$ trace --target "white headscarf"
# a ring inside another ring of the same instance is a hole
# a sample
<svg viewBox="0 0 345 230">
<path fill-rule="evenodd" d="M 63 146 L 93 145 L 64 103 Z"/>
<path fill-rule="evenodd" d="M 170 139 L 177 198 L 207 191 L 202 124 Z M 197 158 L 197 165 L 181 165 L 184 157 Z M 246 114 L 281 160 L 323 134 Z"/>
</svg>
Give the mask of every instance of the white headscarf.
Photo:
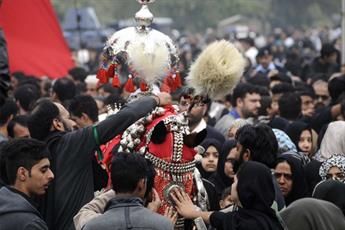
<svg viewBox="0 0 345 230">
<path fill-rule="evenodd" d="M 332 155 L 339 154 L 345 155 L 345 121 L 335 121 L 330 123 L 323 138 L 321 143 L 320 150 L 322 160 L 326 160 L 330 158 Z"/>
</svg>

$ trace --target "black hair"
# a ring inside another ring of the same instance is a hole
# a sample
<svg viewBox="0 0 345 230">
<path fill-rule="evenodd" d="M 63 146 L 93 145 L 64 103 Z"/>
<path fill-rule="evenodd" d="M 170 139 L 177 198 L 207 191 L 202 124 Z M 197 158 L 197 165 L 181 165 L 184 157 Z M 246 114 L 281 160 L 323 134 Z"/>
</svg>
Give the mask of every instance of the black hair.
<svg viewBox="0 0 345 230">
<path fill-rule="evenodd" d="M 114 88 L 111 84 L 107 83 L 109 84 L 104 84 L 99 87 L 98 90 L 101 89 L 102 89 L 106 92 L 112 94 L 118 94 L 120 93 L 118 88 Z"/>
<path fill-rule="evenodd" d="M 148 197 L 154 186 L 154 181 L 156 174 L 156 172 L 153 164 L 148 160 L 146 160 L 148 166 L 147 175 L 147 180 L 146 189 L 145 198 L 149 198 Z"/>
<path fill-rule="evenodd" d="M 238 143 L 242 145 L 243 150 L 249 149 L 250 153 L 250 159 L 264 164 L 269 168 L 273 168 L 276 161 L 278 149 L 278 143 L 276 138 L 272 130 L 269 126 L 263 124 L 259 124 L 255 126 L 251 125 L 246 125 L 242 127 L 238 130 L 236 134 L 236 138 L 235 138 Z"/>
<path fill-rule="evenodd" d="M 113 106 L 115 104 L 122 105 L 122 106 L 126 104 L 126 100 L 125 100 L 120 96 L 116 94 L 112 94 L 108 96 L 104 99 L 104 105 L 109 105 Z"/>
<path fill-rule="evenodd" d="M 321 58 L 327 57 L 333 54 L 333 53 L 337 53 L 337 49 L 335 48 L 333 44 L 328 43 L 324 43 L 326 44 L 323 44 L 320 52 L 321 56 Z"/>
<path fill-rule="evenodd" d="M 86 78 L 88 74 L 87 72 L 84 68 L 80 67 L 75 67 L 71 68 L 68 72 L 68 74 L 76 81 L 84 82 L 84 81 Z"/>
<path fill-rule="evenodd" d="M 261 73 L 258 73 L 256 74 L 252 77 L 247 80 L 248 83 L 258 86 L 260 86 L 268 88 L 270 83 L 270 79 L 265 76 L 265 75 Z"/>
<path fill-rule="evenodd" d="M 24 84 L 20 86 L 14 91 L 14 96 L 15 100 L 19 102 L 20 106 L 26 111 L 31 111 L 33 105 L 40 97 L 40 92 L 34 85 L 30 84 Z"/>
<path fill-rule="evenodd" d="M 278 73 L 270 78 L 270 81 L 272 81 L 276 80 L 281 82 L 284 83 L 292 84 L 292 80 L 291 77 L 290 77 L 284 73 L 278 72 L 280 73 Z"/>
<path fill-rule="evenodd" d="M 73 98 L 76 94 L 76 87 L 74 83 L 71 79 L 67 78 L 61 78 L 57 80 L 56 80 L 52 87 L 53 91 L 54 92 L 55 92 L 59 100 L 63 103 L 67 100 L 69 100 Z"/>
<path fill-rule="evenodd" d="M 224 200 L 227 196 L 231 195 L 231 186 L 226 188 L 222 191 L 220 200 Z"/>
<path fill-rule="evenodd" d="M 281 96 L 278 102 L 279 108 L 280 117 L 290 120 L 296 120 L 301 114 L 301 100 L 300 96 L 296 93 L 290 92 L 291 93 L 286 93 Z"/>
<path fill-rule="evenodd" d="M 323 82 L 327 83 L 330 76 L 328 74 L 322 73 L 318 73 L 314 74 L 310 74 L 309 76 L 306 77 L 312 80 L 310 80 L 310 85 L 313 85 L 315 82 L 320 81 L 325 81 Z"/>
<path fill-rule="evenodd" d="M 298 94 L 300 96 L 309 96 L 314 99 L 315 97 L 315 93 L 314 88 L 310 85 L 307 84 L 303 82 L 299 82 L 299 83 L 295 85 L 295 90 Z"/>
<path fill-rule="evenodd" d="M 4 104 L 0 107 L 0 126 L 6 124 L 11 116 L 11 115 L 15 116 L 17 113 L 18 108 L 17 107 L 16 103 L 12 100 L 10 99 L 6 99 Z"/>
<path fill-rule="evenodd" d="M 14 72 L 11 74 L 13 78 L 14 77 L 17 81 L 18 79 L 18 82 L 20 82 L 26 78 L 24 77 L 26 77 L 24 73 L 20 71 L 15 71 L 17 72 Z"/>
<path fill-rule="evenodd" d="M 261 116 L 265 116 L 269 115 L 267 113 L 267 109 L 271 107 L 272 101 L 272 100 L 270 96 L 261 96 L 261 100 L 260 101 L 261 107 L 259 108 L 258 115 Z"/>
<path fill-rule="evenodd" d="M 282 94 L 290 92 L 293 92 L 294 91 L 294 87 L 291 84 L 283 82 L 283 83 L 278 84 L 273 86 L 271 90 L 272 92 L 272 94 Z"/>
<path fill-rule="evenodd" d="M 232 106 L 236 107 L 237 106 L 237 102 L 236 102 L 238 98 L 244 99 L 245 98 L 247 93 L 250 94 L 257 93 L 255 94 L 260 94 L 260 92 L 259 88 L 254 85 L 247 83 L 240 83 L 234 88 L 232 96 Z"/>
<path fill-rule="evenodd" d="M 19 167 L 23 167 L 30 172 L 32 167 L 36 164 L 41 160 L 45 158 L 49 158 L 49 152 L 47 147 L 45 143 L 34 139 L 28 138 L 18 138 L 10 140 L 1 146 L 0 155 L 0 177 L 2 181 L 6 184 L 10 185 L 14 185 L 16 179 L 17 171 Z"/>
<path fill-rule="evenodd" d="M 18 124 L 22 126 L 27 127 L 27 122 L 28 116 L 24 115 L 19 115 L 21 116 L 15 116 L 9 123 L 7 127 L 7 130 L 9 137 L 14 138 L 15 138 L 14 129 L 15 125 Z"/>
<path fill-rule="evenodd" d="M 246 43 L 251 46 L 255 46 L 255 44 L 254 40 L 250 37 L 245 37 L 247 38 L 242 38 L 238 40 L 241 42 Z"/>
<path fill-rule="evenodd" d="M 28 127 L 31 137 L 35 138 L 39 140 L 43 140 L 46 138 L 50 131 L 52 125 L 55 118 L 59 117 L 59 109 L 54 103 L 48 99 L 44 99 L 39 101 L 28 118 Z"/>
<path fill-rule="evenodd" d="M 79 96 L 75 96 L 70 102 L 69 106 L 69 110 L 73 116 L 81 117 L 83 112 L 84 113 L 94 122 L 97 122 L 98 120 L 98 109 L 96 101 L 90 96 L 88 95 L 77 95 Z"/>
<path fill-rule="evenodd" d="M 338 77 L 334 78 L 328 82 L 328 89 L 330 96 L 332 100 L 332 104 L 336 104 L 335 103 L 338 99 L 341 94 L 345 91 L 345 76 L 344 74 Z"/>
<path fill-rule="evenodd" d="M 144 178 L 147 178 L 148 166 L 146 161 L 144 157 L 137 153 L 131 153 L 117 152 L 113 157 L 111 168 L 111 177 L 113 186 L 113 190 L 117 193 L 130 193 L 134 192 L 136 188 L 139 181 Z"/>
</svg>

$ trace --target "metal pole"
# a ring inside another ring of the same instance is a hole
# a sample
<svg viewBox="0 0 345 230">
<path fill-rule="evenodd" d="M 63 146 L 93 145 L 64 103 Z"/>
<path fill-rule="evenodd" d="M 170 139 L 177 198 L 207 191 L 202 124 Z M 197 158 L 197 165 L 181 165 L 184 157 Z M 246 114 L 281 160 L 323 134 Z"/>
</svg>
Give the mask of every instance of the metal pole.
<svg viewBox="0 0 345 230">
<path fill-rule="evenodd" d="M 344 65 L 345 63 L 345 0 L 342 0 L 341 3 L 341 64 Z"/>
</svg>

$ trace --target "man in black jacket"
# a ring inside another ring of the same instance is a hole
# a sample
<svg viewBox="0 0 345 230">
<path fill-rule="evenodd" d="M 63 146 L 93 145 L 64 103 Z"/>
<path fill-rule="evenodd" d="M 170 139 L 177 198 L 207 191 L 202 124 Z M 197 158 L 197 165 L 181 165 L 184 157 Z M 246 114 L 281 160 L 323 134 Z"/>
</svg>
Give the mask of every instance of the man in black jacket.
<svg viewBox="0 0 345 230">
<path fill-rule="evenodd" d="M 158 105 L 165 105 L 170 103 L 170 94 L 163 93 L 157 96 L 141 98 L 123 107 L 118 113 L 95 125 L 72 131 L 70 131 L 75 123 L 71 120 L 68 111 L 60 104 L 52 102 L 48 100 L 42 101 L 33 109 L 28 121 L 28 125 L 31 136 L 47 143 L 52 156 L 52 170 L 55 175 L 55 180 L 49 188 L 44 200 L 40 203 L 40 209 L 50 230 L 65 230 L 74 229 L 73 221 L 73 217 L 79 210 L 82 206 L 92 200 L 94 184 L 92 172 L 92 161 L 93 155 L 100 145 L 105 143 L 124 131 L 128 127 L 136 121 L 151 111 Z"/>
<path fill-rule="evenodd" d="M 49 184 L 53 180 L 54 176 L 50 169 L 49 152 L 45 143 L 34 139 L 13 139 L 3 145 L 2 147 L 0 160 L 1 178 L 7 186 L 2 187 L 0 190 L 0 229 L 4 229 L 19 230 L 28 229 L 47 230 L 48 228 L 35 206 L 33 199 L 36 196 L 43 195 Z"/>
</svg>

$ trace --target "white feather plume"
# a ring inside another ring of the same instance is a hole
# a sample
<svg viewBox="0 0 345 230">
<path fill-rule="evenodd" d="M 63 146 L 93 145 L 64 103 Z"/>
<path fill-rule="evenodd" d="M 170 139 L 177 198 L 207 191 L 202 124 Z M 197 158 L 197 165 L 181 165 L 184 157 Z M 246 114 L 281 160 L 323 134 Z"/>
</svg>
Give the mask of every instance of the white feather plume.
<svg viewBox="0 0 345 230">
<path fill-rule="evenodd" d="M 212 99 L 228 94 L 239 80 L 243 73 L 245 61 L 241 53 L 237 50 L 233 44 L 224 40 L 217 41 L 207 46 L 192 65 L 189 74 L 186 79 L 189 86 L 194 88 L 196 94 L 207 94 Z"/>
<path fill-rule="evenodd" d="M 169 52 L 166 46 L 156 43 L 151 44 L 137 43 L 132 43 L 128 48 L 128 53 L 130 57 L 129 64 L 138 73 L 140 78 L 144 79 L 147 83 L 151 84 L 160 79 L 166 76 L 169 69 L 170 62 L 169 57 Z"/>
</svg>

